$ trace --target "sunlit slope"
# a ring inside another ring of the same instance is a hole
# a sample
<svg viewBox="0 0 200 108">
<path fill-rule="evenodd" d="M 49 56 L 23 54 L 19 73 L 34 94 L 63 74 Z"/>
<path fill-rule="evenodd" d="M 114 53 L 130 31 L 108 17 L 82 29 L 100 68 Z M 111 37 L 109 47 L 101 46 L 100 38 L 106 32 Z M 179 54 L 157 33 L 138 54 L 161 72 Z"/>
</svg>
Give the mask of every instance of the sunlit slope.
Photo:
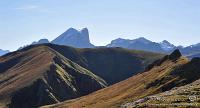
<svg viewBox="0 0 200 108">
<path fill-rule="evenodd" d="M 55 50 L 67 58 L 78 64 L 83 67 L 89 70 L 102 78 L 110 85 L 126 79 L 140 72 L 144 71 L 145 67 L 149 64 L 158 59 L 163 57 L 165 55 L 156 53 L 141 51 L 135 50 L 131 50 L 120 48 L 94 48 L 76 49 L 71 47 L 55 45 L 53 44 L 45 44 Z"/>
<path fill-rule="evenodd" d="M 191 61 L 184 65 L 183 65 L 176 69 L 173 74 L 180 74 L 180 77 L 184 77 L 183 81 L 181 82 L 188 82 L 189 84 L 184 86 L 173 88 L 172 90 L 162 93 L 154 95 L 148 96 L 139 100 L 135 101 L 136 102 L 127 103 L 126 106 L 133 107 L 143 108 L 150 107 L 154 108 L 155 107 L 161 107 L 166 108 L 171 107 L 188 108 L 188 107 L 195 108 L 193 107 L 197 108 L 200 107 L 200 96 L 199 98 L 200 90 L 200 80 L 198 80 L 200 76 L 200 58 L 193 58 Z M 193 82 L 194 83 L 190 83 L 191 82 Z"/>
<path fill-rule="evenodd" d="M 188 72 L 187 70 L 182 73 L 180 72 L 182 71 L 176 71 L 181 67 L 187 65 L 190 61 L 186 58 L 181 56 L 180 52 L 177 50 L 172 53 L 172 54 L 154 62 L 152 65 L 150 65 L 146 72 L 136 75 L 124 81 L 118 83 L 106 88 L 93 93 L 83 97 L 76 99 L 53 105 L 47 106 L 44 107 L 49 108 L 58 108 L 56 107 L 63 108 L 77 108 L 81 107 L 94 108 L 103 108 L 118 107 L 128 102 L 132 102 L 141 98 L 154 94 L 160 93 L 171 89 L 174 87 L 185 85 L 194 81 L 199 78 L 200 78 L 200 74 L 196 75 Z M 181 73 L 176 73 L 179 72 Z"/>
<path fill-rule="evenodd" d="M 107 86 L 106 82 L 101 78 L 97 76 L 88 70 L 71 61 L 52 49 L 46 46 L 41 45 L 41 46 L 26 48 L 16 52 L 8 54 L 0 58 L 0 103 L 1 107 L 5 106 L 13 108 L 33 108 L 38 107 L 42 105 L 57 103 L 65 100 L 70 99 L 76 98 L 90 93 L 97 90 Z"/>
</svg>

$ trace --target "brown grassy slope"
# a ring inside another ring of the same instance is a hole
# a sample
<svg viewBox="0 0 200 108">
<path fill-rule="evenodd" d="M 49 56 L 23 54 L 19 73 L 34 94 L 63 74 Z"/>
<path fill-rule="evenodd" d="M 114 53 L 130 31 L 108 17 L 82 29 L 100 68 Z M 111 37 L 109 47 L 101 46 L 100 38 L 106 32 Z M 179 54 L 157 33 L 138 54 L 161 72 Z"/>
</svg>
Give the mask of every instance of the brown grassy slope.
<svg viewBox="0 0 200 108">
<path fill-rule="evenodd" d="M 140 72 L 143 72 L 145 67 L 149 64 L 158 59 L 162 58 L 165 55 L 161 54 L 143 51 L 134 50 L 130 50 L 122 48 L 88 48 L 80 49 L 64 46 L 57 45 L 51 44 L 45 44 L 49 47 L 50 47 L 69 59 L 83 67 L 89 70 L 102 78 L 110 85 L 126 79 Z"/>
<path fill-rule="evenodd" d="M 148 96 L 144 98 L 137 100 L 137 103 L 136 101 L 131 103 L 126 103 L 124 106 L 131 108 L 151 108 L 159 107 L 166 108 L 186 108 L 199 108 L 200 106 L 200 96 L 199 98 L 200 90 L 200 80 L 198 80 L 194 82 L 184 86 L 173 88 L 172 90 L 161 93 L 154 95 Z"/>
<path fill-rule="evenodd" d="M 23 84 L 26 83 L 30 82 L 48 70 L 49 70 L 50 66 L 52 63 L 53 56 L 49 53 L 45 52 L 46 51 L 39 48 L 38 49 L 37 51 L 36 48 L 24 53 L 23 52 L 19 54 L 3 59 L 1 63 L 0 82 L 0 93 L 1 95 L 6 94 L 8 94 L 22 87 L 23 86 L 27 86 Z M 10 67 L 8 69 L 6 65 L 10 65 Z M 42 64 L 44 66 L 39 66 Z M 10 86 L 8 85 L 12 84 L 12 86 Z"/>
<path fill-rule="evenodd" d="M 82 67 L 92 72 L 96 75 L 102 78 L 110 85 L 126 79 L 140 72 L 143 72 L 146 66 L 156 60 L 162 58 L 165 54 L 161 54 L 143 51 L 134 50 L 130 50 L 122 48 L 84 48 L 82 49 L 65 46 L 58 45 L 52 44 L 43 44 L 42 46 L 46 46 L 49 47 L 72 61 L 76 63 Z M 10 53 L 3 56 L 3 58 L 5 58 L 16 55 L 19 51 L 11 53 Z M 35 47 L 41 46 L 42 45 L 32 45 L 23 49 L 23 51 L 25 51 Z M 5 67 L 8 66 L 13 66 L 11 65 L 5 65 Z"/>
<path fill-rule="evenodd" d="M 7 55 L 0 58 L 0 105 L 6 107 L 6 106 L 13 108 L 33 108 L 38 107 L 42 105 L 51 104 L 69 99 L 76 98 L 87 94 L 102 88 L 106 86 L 105 81 L 91 72 L 75 63 L 66 58 L 52 49 L 46 46 L 41 45 L 41 46 L 34 47 L 29 49 L 24 49 Z"/>
<path fill-rule="evenodd" d="M 116 107 L 122 104 L 127 102 L 136 100 L 149 95 L 162 92 L 170 89 L 176 86 L 187 84 L 187 80 L 185 83 L 184 80 L 185 78 L 178 75 L 171 75 L 172 72 L 177 68 L 189 62 L 187 58 L 183 57 L 181 57 L 176 60 L 172 60 L 168 59 L 170 58 L 169 56 L 164 58 L 160 61 L 156 62 L 154 67 L 148 71 L 134 76 L 124 81 L 118 83 L 111 86 L 88 95 L 80 98 L 53 105 L 43 107 L 46 108 L 79 108 L 83 107 L 90 108 L 105 108 Z M 156 82 L 159 81 L 161 82 Z"/>
<path fill-rule="evenodd" d="M 135 107 L 137 106 L 138 108 L 149 107 L 154 107 L 158 106 L 166 108 L 171 107 L 178 107 L 183 108 L 194 107 L 199 108 L 200 106 L 200 94 L 200 80 L 198 80 L 194 82 L 184 86 L 173 88 L 172 90 L 162 93 L 150 96 L 140 99 L 140 101 L 130 103 L 126 104 L 127 106 L 131 107 Z M 186 77 L 184 78 L 191 79 L 187 81 L 191 81 L 191 82 L 199 78 L 200 74 L 200 58 L 193 58 L 190 62 L 176 69 L 173 74 L 181 74 L 182 78 L 184 76 Z"/>
</svg>

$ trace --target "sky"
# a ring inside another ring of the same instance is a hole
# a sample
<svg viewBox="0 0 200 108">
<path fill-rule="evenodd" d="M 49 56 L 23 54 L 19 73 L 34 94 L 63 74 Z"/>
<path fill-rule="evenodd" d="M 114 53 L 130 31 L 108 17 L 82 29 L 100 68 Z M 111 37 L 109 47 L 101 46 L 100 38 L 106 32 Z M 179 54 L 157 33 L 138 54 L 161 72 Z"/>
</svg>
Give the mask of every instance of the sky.
<svg viewBox="0 0 200 108">
<path fill-rule="evenodd" d="M 89 29 L 91 42 L 95 45 L 100 46 L 106 45 L 116 38 L 134 39 L 140 37 L 144 37 L 155 42 L 159 42 L 163 40 L 167 40 L 172 43 L 176 45 L 180 45 L 187 46 L 193 44 L 200 43 L 200 0 L 0 0 L 0 49 L 15 50 L 22 46 L 29 44 L 42 38 L 46 38 L 52 40 L 71 27 L 78 29 L 86 27 Z"/>
</svg>

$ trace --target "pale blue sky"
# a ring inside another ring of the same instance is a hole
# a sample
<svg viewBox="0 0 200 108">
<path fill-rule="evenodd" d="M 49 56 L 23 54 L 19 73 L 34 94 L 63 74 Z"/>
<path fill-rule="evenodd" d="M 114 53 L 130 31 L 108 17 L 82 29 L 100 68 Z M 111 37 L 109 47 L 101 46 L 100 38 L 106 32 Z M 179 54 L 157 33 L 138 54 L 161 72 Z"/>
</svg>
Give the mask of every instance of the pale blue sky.
<svg viewBox="0 0 200 108">
<path fill-rule="evenodd" d="M 153 41 L 161 41 L 165 39 L 177 45 L 188 45 L 198 43 L 200 42 L 200 0 L 0 0 L 0 48 L 3 49 L 14 50 L 23 45 L 29 44 L 33 41 L 38 40 L 42 38 L 46 38 L 50 40 L 54 39 L 63 32 L 69 28 L 72 27 L 79 29 L 85 27 L 89 28 L 90 34 L 91 42 L 96 45 L 106 45 L 112 40 L 119 37 L 133 39 L 139 37 L 144 37 Z"/>
</svg>

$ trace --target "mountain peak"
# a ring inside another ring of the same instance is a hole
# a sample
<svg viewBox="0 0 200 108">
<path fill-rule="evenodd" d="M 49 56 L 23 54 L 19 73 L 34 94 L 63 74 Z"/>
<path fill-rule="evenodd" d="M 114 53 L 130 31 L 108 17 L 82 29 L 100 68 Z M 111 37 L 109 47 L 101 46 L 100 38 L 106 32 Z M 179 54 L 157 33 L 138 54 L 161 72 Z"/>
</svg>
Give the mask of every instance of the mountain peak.
<svg viewBox="0 0 200 108">
<path fill-rule="evenodd" d="M 174 50 L 169 56 L 170 61 L 171 60 L 175 60 L 181 57 L 182 55 L 180 51 L 178 50 L 180 49 L 178 49 Z"/>
<path fill-rule="evenodd" d="M 83 48 L 90 48 L 95 46 L 91 44 L 90 41 L 89 36 L 89 32 L 87 28 L 84 28 L 79 31 L 73 28 L 69 28 L 66 32 L 63 33 L 58 37 L 52 41 L 52 43 L 60 45 L 65 45 L 74 47 Z"/>
<path fill-rule="evenodd" d="M 170 44 L 167 40 L 163 40 L 162 43 L 165 43 Z"/>
<path fill-rule="evenodd" d="M 84 27 L 86 28 L 82 28 L 81 31 L 87 31 L 88 33 L 88 28 Z"/>
<path fill-rule="evenodd" d="M 147 39 L 143 37 L 140 37 L 136 39 L 143 40 L 147 40 Z"/>
<path fill-rule="evenodd" d="M 123 39 L 119 38 L 115 40 L 114 40 L 109 44 L 106 46 L 111 47 L 121 47 L 131 49 L 141 50 L 155 52 L 163 52 L 163 50 L 158 43 L 153 42 L 143 37 L 139 37 L 141 38 L 132 39 L 132 40 L 127 39 Z"/>
<path fill-rule="evenodd" d="M 67 29 L 66 33 L 67 32 L 78 32 L 78 30 L 75 30 L 77 29 L 70 27 L 72 28 Z"/>
<path fill-rule="evenodd" d="M 49 40 L 44 38 L 45 39 L 40 39 L 39 41 L 35 42 L 32 43 L 32 45 L 36 44 L 40 44 L 49 43 Z"/>
<path fill-rule="evenodd" d="M 130 45 L 131 40 L 128 39 L 118 38 L 114 40 L 112 40 L 110 44 L 106 45 L 108 47 L 121 47 L 125 48 L 128 47 L 129 43 Z"/>
<path fill-rule="evenodd" d="M 85 43 L 90 43 L 89 34 L 89 32 L 87 28 L 83 28 L 80 32 L 81 36 L 83 37 L 83 41 L 87 42 Z"/>
<path fill-rule="evenodd" d="M 143 42 L 147 41 L 145 42 L 147 42 L 151 41 L 143 37 L 140 37 L 134 40 L 144 41 Z"/>
<path fill-rule="evenodd" d="M 113 42 L 117 42 L 128 41 L 132 41 L 128 39 L 118 38 L 117 39 L 110 41 Z"/>
<path fill-rule="evenodd" d="M 174 49 L 175 47 L 175 46 L 166 40 L 163 40 L 163 41 L 159 43 L 162 49 L 166 51 L 170 51 Z"/>
<path fill-rule="evenodd" d="M 140 38 L 137 38 L 133 40 L 132 39 L 132 43 L 136 42 L 140 42 L 146 44 L 153 42 L 143 37 L 138 37 Z"/>
</svg>

